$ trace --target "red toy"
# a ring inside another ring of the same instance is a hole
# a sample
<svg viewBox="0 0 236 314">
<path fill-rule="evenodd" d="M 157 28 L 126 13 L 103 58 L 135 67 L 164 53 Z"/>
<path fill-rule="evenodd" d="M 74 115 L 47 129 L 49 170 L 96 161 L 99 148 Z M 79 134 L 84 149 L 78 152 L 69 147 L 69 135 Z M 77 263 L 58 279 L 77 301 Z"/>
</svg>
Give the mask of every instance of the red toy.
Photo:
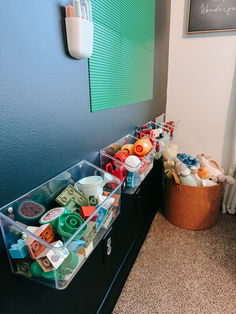
<svg viewBox="0 0 236 314">
<path fill-rule="evenodd" d="M 128 156 L 128 154 L 124 152 L 119 152 L 117 153 L 112 157 L 119 160 L 123 163 L 125 162 L 125 160 Z M 118 163 L 115 161 L 113 161 L 113 163 L 117 168 L 120 164 L 118 161 Z"/>
<path fill-rule="evenodd" d="M 170 121 L 166 123 L 165 124 L 163 128 L 163 130 L 168 132 L 169 130 L 170 132 L 170 136 L 173 136 L 173 134 L 175 126 L 175 122 L 174 121 Z"/>
<path fill-rule="evenodd" d="M 91 216 L 94 212 L 95 211 L 95 207 L 93 206 L 82 206 L 80 212 L 81 217 L 85 220 Z M 91 221 L 96 221 L 98 217 L 98 213 L 96 212 L 92 218 Z"/>
<path fill-rule="evenodd" d="M 114 170 L 111 162 L 110 162 L 106 164 L 105 170 L 113 175 L 117 177 L 123 182 L 127 176 L 127 172 L 124 166 L 125 165 L 118 165 L 117 169 Z M 114 188 L 114 183 L 108 183 L 109 187 L 112 188 L 112 184 Z M 116 184 L 115 187 L 117 186 Z"/>
</svg>

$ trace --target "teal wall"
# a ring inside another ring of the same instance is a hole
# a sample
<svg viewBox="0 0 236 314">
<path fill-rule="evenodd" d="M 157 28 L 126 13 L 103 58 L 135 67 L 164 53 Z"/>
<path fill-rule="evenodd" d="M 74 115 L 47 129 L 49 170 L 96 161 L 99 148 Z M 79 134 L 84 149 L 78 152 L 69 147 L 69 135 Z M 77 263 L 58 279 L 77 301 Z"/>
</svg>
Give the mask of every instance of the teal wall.
<svg viewBox="0 0 236 314">
<path fill-rule="evenodd" d="M 165 49 L 160 49 L 163 39 L 163 35 L 158 33 L 167 29 L 162 18 L 162 5 L 166 9 L 166 0 L 157 1 L 157 44 L 160 39 L 160 45 L 155 46 L 154 100 L 131 104 L 126 106 L 93 113 L 90 112 L 89 77 L 87 60 L 75 60 L 68 55 L 66 46 L 64 20 L 64 7 L 68 2 L 60 0 L 47 1 L 43 0 L 12 0 L 8 2 L 0 1 L 0 141 L 1 145 L 0 164 L 0 207 L 61 172 L 84 158 L 98 165 L 99 159 L 99 149 L 130 132 L 134 132 L 136 126 L 143 124 L 165 111 L 166 81 L 166 69 L 168 54 Z M 1 294 L 0 312 L 4 314 L 9 313 L 39 313 L 38 307 L 43 308 L 43 298 L 42 291 L 48 291 L 29 281 L 20 279 L 12 275 L 2 241 L 0 241 L 0 261 L 4 290 Z M 53 300 L 57 303 L 59 296 L 51 292 Z M 165 62 L 158 57 L 165 56 Z M 65 314 L 67 308 L 62 308 Z"/>
<path fill-rule="evenodd" d="M 1 40 L 0 51 L 0 140 L 1 144 L 0 165 L 0 205 L 3 205 L 33 188 L 84 158 L 98 164 L 98 150 L 128 133 L 133 132 L 136 126 L 148 121 L 157 115 L 158 109 L 153 100 L 145 102 L 135 103 L 123 107 L 92 113 L 90 111 L 88 61 L 72 59 L 68 54 L 66 46 L 64 19 L 64 7 L 68 2 L 60 0 L 51 1 L 39 0 L 35 1 L 27 0 L 13 0 L 7 3 L 0 1 L 0 36 Z"/>
</svg>

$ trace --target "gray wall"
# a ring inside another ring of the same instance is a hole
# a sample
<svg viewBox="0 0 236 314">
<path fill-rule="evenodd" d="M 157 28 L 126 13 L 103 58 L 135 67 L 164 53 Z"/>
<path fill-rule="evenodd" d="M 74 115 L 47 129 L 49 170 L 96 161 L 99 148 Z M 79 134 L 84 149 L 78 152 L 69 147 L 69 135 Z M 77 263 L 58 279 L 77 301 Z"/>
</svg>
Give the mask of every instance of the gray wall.
<svg viewBox="0 0 236 314">
<path fill-rule="evenodd" d="M 84 158 L 98 165 L 99 159 L 99 149 L 130 132 L 134 132 L 136 126 L 143 124 L 165 111 L 168 52 L 168 44 L 169 16 L 168 11 L 169 1 L 163 0 L 157 1 L 155 63 L 154 98 L 148 102 L 131 104 L 126 106 L 94 113 L 90 112 L 88 69 L 88 60 L 75 60 L 69 56 L 66 47 L 64 21 L 64 11 L 65 1 L 59 0 L 50 1 L 40 0 L 14 0 L 7 2 L 0 2 L 0 98 L 0 140 L 1 144 L 0 165 L 0 207 L 61 172 Z M 3 308 L 13 298 L 16 310 L 17 303 L 24 299 L 24 294 L 26 287 L 17 288 L 18 284 L 17 278 L 11 276 L 5 251 L 0 240 L 0 252 L 1 268 L 5 274 L 7 286 L 0 296 L 4 301 Z"/>
</svg>

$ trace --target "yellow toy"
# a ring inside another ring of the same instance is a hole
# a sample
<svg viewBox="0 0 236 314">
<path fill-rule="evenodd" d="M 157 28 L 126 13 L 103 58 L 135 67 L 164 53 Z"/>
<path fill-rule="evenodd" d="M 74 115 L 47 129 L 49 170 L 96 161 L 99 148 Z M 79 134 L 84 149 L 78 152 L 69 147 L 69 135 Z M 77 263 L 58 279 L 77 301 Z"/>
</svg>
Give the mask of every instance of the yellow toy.
<svg viewBox="0 0 236 314">
<path fill-rule="evenodd" d="M 147 155 L 152 149 L 152 144 L 149 138 L 147 137 L 142 137 L 142 138 L 136 141 L 134 145 L 134 151 L 136 155 L 141 156 Z"/>
<path fill-rule="evenodd" d="M 121 151 L 124 152 L 129 156 L 134 154 L 134 145 L 132 144 L 126 144 L 121 147 Z"/>
</svg>

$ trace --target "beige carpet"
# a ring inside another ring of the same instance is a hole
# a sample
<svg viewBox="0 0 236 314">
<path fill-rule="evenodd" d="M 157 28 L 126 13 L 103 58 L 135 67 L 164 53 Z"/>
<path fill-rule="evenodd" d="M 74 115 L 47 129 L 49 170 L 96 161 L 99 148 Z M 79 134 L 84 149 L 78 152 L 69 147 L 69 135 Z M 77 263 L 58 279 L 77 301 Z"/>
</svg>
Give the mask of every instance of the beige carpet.
<svg viewBox="0 0 236 314">
<path fill-rule="evenodd" d="M 190 231 L 179 228 L 171 224 L 159 213 L 157 213 L 143 246 L 133 267 L 112 314 L 137 314 L 142 313 L 149 314 L 158 313 L 162 314 L 167 313 L 191 314 L 195 313 L 236 314 L 236 216 L 224 215 L 220 215 L 217 225 L 211 229 L 203 231 Z"/>
</svg>

